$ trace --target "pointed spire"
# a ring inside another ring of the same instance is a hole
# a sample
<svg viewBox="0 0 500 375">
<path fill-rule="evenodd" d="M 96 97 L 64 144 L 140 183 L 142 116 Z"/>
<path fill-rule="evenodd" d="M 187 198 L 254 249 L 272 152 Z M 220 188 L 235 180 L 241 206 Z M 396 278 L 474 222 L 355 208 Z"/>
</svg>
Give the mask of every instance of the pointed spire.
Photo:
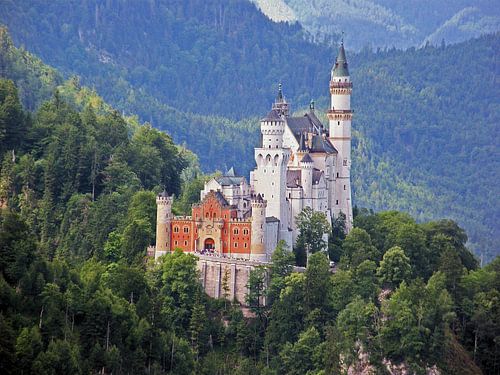
<svg viewBox="0 0 500 375">
<path fill-rule="evenodd" d="M 283 101 L 282 86 L 281 82 L 280 84 L 279 82 L 278 90 L 278 94 L 276 100 L 277 103 L 279 103 Z"/>
<path fill-rule="evenodd" d="M 342 37 L 342 38 L 339 50 L 334 67 L 332 73 L 332 77 L 342 77 L 349 76 L 348 65 L 344 47 L 343 36 Z"/>
<path fill-rule="evenodd" d="M 279 84 L 278 89 L 278 93 L 275 102 L 272 107 L 273 110 L 278 110 L 279 114 L 282 115 L 288 116 L 289 108 L 289 106 L 283 94 L 282 88 L 282 84 L 280 82 Z"/>
</svg>

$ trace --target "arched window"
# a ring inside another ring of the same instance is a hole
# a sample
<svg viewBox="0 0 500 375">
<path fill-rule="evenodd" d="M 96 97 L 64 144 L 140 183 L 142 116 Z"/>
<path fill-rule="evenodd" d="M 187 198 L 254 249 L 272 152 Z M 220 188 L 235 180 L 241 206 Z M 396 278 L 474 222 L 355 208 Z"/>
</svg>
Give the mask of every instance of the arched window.
<svg viewBox="0 0 500 375">
<path fill-rule="evenodd" d="M 174 226 L 174 233 L 179 233 L 179 227 L 178 226 Z"/>
<path fill-rule="evenodd" d="M 249 232 L 248 229 L 244 229 L 243 231 L 243 235 L 248 235 Z"/>
<path fill-rule="evenodd" d="M 208 211 L 206 214 L 206 218 L 209 218 L 210 217 L 210 213 Z"/>
<path fill-rule="evenodd" d="M 184 233 L 188 233 L 189 231 L 189 227 L 185 226 L 184 227 L 183 229 Z"/>
<path fill-rule="evenodd" d="M 233 233 L 234 235 L 238 235 L 239 233 L 239 232 L 238 228 L 234 228 Z"/>
</svg>

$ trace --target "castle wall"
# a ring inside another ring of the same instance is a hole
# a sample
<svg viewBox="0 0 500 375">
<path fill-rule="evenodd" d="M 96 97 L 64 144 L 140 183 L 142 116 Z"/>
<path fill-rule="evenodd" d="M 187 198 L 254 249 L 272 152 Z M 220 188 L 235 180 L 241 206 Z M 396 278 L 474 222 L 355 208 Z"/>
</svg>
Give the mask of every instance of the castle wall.
<svg viewBox="0 0 500 375">
<path fill-rule="evenodd" d="M 213 298 L 222 298 L 226 297 L 231 301 L 235 300 L 242 305 L 246 305 L 245 299 L 248 292 L 247 286 L 250 274 L 253 269 L 258 266 L 267 266 L 267 263 L 245 260 L 238 260 L 227 258 L 200 255 L 196 255 L 198 258 L 197 267 L 199 271 L 201 283 L 206 293 Z M 304 272 L 306 268 L 300 267 L 294 267 L 294 272 Z M 224 289 L 224 279 L 228 280 L 226 292 Z"/>
<path fill-rule="evenodd" d="M 230 301 L 235 300 L 245 306 L 245 299 L 248 290 L 247 286 L 251 270 L 263 263 L 210 256 L 197 255 L 199 259 L 197 265 L 200 275 L 201 282 L 205 291 L 210 297 L 217 298 L 225 298 L 224 282 L 225 274 L 227 274 L 227 297 Z"/>
</svg>

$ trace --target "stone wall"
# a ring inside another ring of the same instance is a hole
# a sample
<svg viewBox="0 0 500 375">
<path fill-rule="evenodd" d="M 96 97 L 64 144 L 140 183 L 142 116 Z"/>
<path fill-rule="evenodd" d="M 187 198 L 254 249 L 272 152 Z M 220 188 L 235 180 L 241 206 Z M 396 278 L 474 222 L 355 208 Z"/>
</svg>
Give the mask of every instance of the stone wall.
<svg viewBox="0 0 500 375">
<path fill-rule="evenodd" d="M 226 273 L 227 275 L 227 298 L 231 301 L 235 300 L 242 305 L 245 305 L 245 299 L 248 290 L 247 285 L 251 270 L 258 266 L 267 266 L 268 263 L 211 256 L 195 254 L 199 258 L 197 265 L 200 275 L 200 280 L 205 291 L 210 297 L 217 298 L 223 298 L 225 293 L 223 286 Z M 298 267 L 294 267 L 294 272 L 303 272 L 304 268 Z"/>
</svg>

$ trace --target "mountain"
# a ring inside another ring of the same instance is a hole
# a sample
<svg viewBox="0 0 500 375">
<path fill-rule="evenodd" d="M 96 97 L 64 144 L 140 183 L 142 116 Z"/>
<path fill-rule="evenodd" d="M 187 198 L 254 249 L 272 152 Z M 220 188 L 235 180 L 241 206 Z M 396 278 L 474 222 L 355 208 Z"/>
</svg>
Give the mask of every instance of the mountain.
<svg viewBox="0 0 500 375">
<path fill-rule="evenodd" d="M 317 98 L 317 108 L 327 108 L 328 73 L 336 51 L 327 45 L 307 42 L 307 34 L 298 24 L 274 23 L 261 14 L 255 6 L 244 0 L 234 0 L 230 2 L 191 0 L 187 1 L 151 1 L 147 7 L 138 6 L 136 2 L 98 1 L 53 3 L 3 2 L 0 6 L 0 21 L 8 25 L 16 43 L 37 54 L 67 76 L 79 75 L 81 84 L 92 87 L 116 108 L 126 113 L 137 113 L 142 120 L 170 133 L 176 142 L 184 144 L 198 155 L 203 170 L 208 171 L 236 166 L 237 172 L 246 174 L 253 166 L 253 148 L 258 142 L 258 118 L 267 112 L 279 81 L 283 82 L 286 95 L 295 110 L 305 107 L 311 98 Z M 500 35 L 495 34 L 458 44 L 399 51 L 394 49 L 374 52 L 366 48 L 356 54 L 348 53 L 354 84 L 353 100 L 355 137 L 353 177 L 356 203 L 376 209 L 392 208 L 408 211 L 420 220 L 439 217 L 452 217 L 467 228 L 473 250 L 489 259 L 499 250 L 499 234 L 495 224 L 499 217 L 497 180 L 498 176 L 497 137 L 499 121 L 496 54 Z M 463 75 L 464 66 L 473 73 L 474 79 L 466 80 Z"/>
<path fill-rule="evenodd" d="M 346 39 L 351 47 L 358 50 L 366 46 L 404 48 L 421 45 L 427 42 L 437 45 L 443 40 L 447 43 L 455 43 L 500 30 L 500 10 L 496 1 L 488 0 L 448 0 L 444 1 L 416 0 L 409 1 L 387 0 L 318 0 L 314 1 L 298 0 L 281 0 L 277 1 L 251 0 L 271 19 L 277 21 L 299 22 L 315 40 L 339 40 L 341 32 L 346 31 Z"/>
</svg>

